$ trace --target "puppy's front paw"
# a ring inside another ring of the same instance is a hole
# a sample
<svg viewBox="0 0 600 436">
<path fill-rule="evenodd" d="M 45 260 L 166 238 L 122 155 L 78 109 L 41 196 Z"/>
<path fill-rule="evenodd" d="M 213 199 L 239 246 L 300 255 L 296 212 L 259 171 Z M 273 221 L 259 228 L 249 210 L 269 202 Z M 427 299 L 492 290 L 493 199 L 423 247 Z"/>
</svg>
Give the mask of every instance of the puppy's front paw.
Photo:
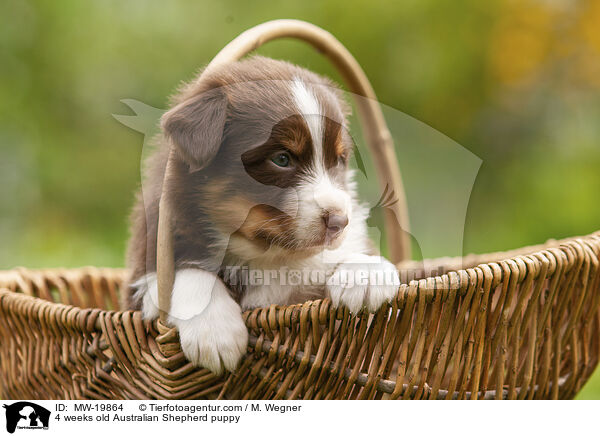
<svg viewBox="0 0 600 436">
<path fill-rule="evenodd" d="M 246 352 L 248 341 L 248 331 L 242 320 L 238 305 L 237 312 L 226 313 L 222 312 L 220 317 L 215 314 L 202 314 L 188 320 L 180 320 L 175 323 L 179 332 L 181 347 L 187 359 L 195 365 L 203 367 L 218 375 L 222 373 L 223 367 L 227 370 L 233 372 L 237 367 L 241 359 Z"/>
<path fill-rule="evenodd" d="M 347 307 L 353 313 L 358 313 L 364 306 L 372 313 L 385 303 L 390 301 L 396 296 L 400 282 L 396 267 L 381 256 L 372 256 L 357 254 L 352 256 L 343 263 L 339 265 L 327 282 L 327 289 L 332 302 L 335 307 L 342 305 Z"/>
<path fill-rule="evenodd" d="M 210 272 L 191 269 L 185 269 L 177 271 L 173 290 L 169 320 L 179 331 L 181 347 L 188 360 L 196 365 L 204 367 L 216 374 L 222 373 L 223 367 L 227 370 L 234 371 L 242 357 L 246 353 L 248 341 L 248 332 L 241 315 L 241 308 L 231 297 L 223 282 Z"/>
</svg>

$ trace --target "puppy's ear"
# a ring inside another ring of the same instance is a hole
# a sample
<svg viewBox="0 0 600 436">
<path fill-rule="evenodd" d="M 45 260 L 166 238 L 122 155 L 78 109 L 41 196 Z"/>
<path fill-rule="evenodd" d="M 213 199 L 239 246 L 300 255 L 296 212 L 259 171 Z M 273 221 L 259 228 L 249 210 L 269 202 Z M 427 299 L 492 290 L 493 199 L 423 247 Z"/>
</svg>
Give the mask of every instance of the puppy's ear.
<svg viewBox="0 0 600 436">
<path fill-rule="evenodd" d="M 213 88 L 199 93 L 175 106 L 162 116 L 161 125 L 166 136 L 171 139 L 180 154 L 189 165 L 192 172 L 206 167 L 215 156 L 221 144 L 227 115 L 227 100 L 222 88 Z"/>
</svg>

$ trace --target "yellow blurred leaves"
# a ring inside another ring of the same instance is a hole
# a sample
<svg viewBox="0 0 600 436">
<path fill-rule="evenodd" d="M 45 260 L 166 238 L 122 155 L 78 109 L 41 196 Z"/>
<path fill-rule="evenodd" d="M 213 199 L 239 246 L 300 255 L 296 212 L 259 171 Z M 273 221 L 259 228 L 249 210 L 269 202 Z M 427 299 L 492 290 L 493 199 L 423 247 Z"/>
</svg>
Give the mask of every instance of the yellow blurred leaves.
<svg viewBox="0 0 600 436">
<path fill-rule="evenodd" d="M 575 70 L 579 72 L 581 79 L 600 88 L 600 0 L 587 0 L 580 16 L 580 20 L 578 29 L 578 33 L 583 43 L 582 52 L 578 59 L 578 68 Z"/>
<path fill-rule="evenodd" d="M 567 0 L 505 0 L 500 7 L 500 16 L 492 31 L 488 58 L 490 71 L 494 79 L 505 85 L 522 86 L 535 83 L 541 74 L 559 72 L 566 79 L 580 84 L 600 87 L 600 0 L 571 1 Z"/>
</svg>

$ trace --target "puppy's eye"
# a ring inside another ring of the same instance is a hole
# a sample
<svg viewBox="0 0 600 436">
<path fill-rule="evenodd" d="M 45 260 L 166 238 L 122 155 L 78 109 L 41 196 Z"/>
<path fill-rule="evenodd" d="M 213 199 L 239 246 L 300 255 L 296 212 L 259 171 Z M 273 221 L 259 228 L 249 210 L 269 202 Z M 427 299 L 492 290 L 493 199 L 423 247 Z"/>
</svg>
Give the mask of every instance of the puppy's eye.
<svg viewBox="0 0 600 436">
<path fill-rule="evenodd" d="M 291 159 L 289 153 L 283 152 L 285 153 L 280 153 L 271 158 L 271 161 L 280 167 L 287 167 L 290 165 L 290 161 Z"/>
</svg>

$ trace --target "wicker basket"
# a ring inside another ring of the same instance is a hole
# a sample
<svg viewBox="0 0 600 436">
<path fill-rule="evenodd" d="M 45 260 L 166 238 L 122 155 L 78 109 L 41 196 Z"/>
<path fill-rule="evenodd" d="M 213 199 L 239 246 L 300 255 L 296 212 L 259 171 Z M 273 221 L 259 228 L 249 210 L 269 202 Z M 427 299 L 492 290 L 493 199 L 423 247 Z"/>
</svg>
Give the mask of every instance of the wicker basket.
<svg viewBox="0 0 600 436">
<path fill-rule="evenodd" d="M 180 348 L 176 331 L 161 320 L 145 322 L 138 311 L 119 311 L 119 294 L 126 270 L 87 268 L 72 270 L 16 270 L 0 272 L 0 398 L 63 399 L 189 399 L 212 398 L 263 399 L 487 399 L 572 398 L 593 372 L 600 354 L 600 233 L 507 252 L 453 259 L 429 260 L 421 263 L 409 262 L 406 234 L 392 224 L 397 220 L 406 231 L 408 224 L 400 176 L 391 139 L 369 83 L 353 57 L 328 33 L 307 23 L 281 19 L 255 27 L 228 44 L 209 66 L 237 59 L 267 41 L 282 37 L 294 37 L 307 41 L 328 56 L 340 70 L 351 91 L 366 98 L 356 102 L 382 185 L 394 187 L 399 201 L 386 217 L 391 255 L 400 268 L 417 273 L 417 279 L 401 286 L 395 300 L 374 314 L 351 315 L 346 309 L 333 309 L 328 299 L 288 307 L 274 306 L 244 313 L 251 336 L 248 352 L 237 371 L 218 377 L 187 362 Z M 167 312 L 173 275 L 169 197 L 162 195 L 160 209 L 158 270 L 160 308 Z"/>
</svg>

